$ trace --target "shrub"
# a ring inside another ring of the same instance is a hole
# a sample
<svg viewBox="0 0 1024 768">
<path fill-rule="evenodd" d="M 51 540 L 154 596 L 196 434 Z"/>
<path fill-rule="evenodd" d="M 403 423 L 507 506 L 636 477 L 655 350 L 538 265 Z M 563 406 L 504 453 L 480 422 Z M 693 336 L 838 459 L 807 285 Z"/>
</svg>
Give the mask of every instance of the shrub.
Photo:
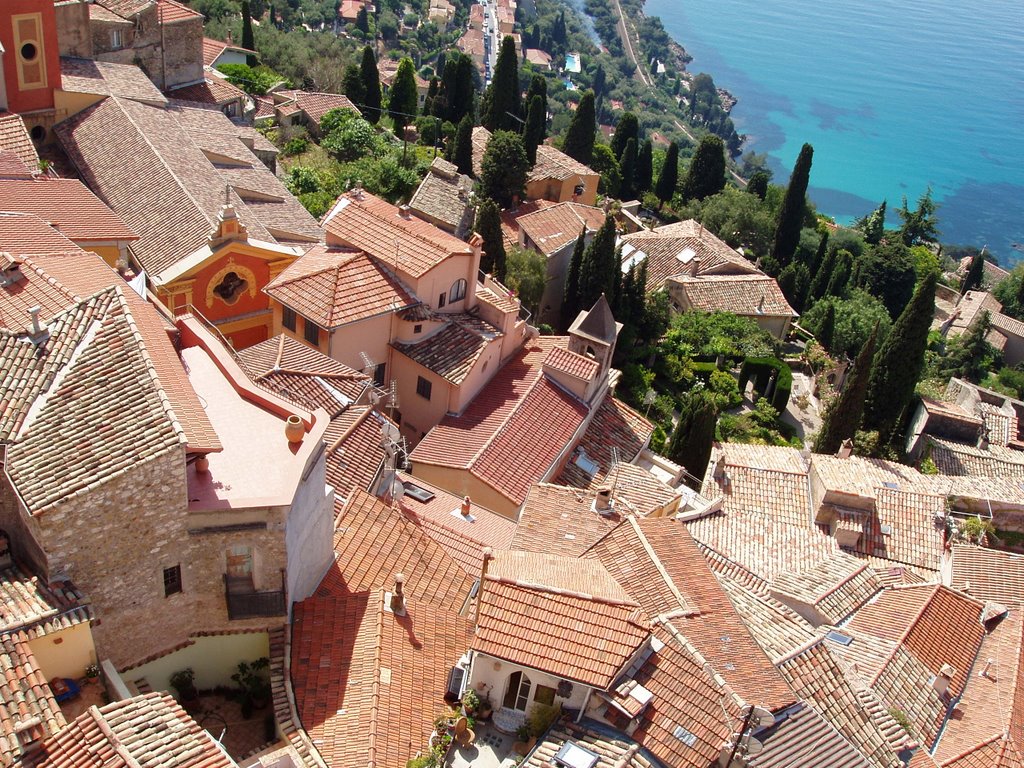
<svg viewBox="0 0 1024 768">
<path fill-rule="evenodd" d="M 729 373 L 724 371 L 713 370 L 709 378 L 709 389 L 715 396 L 719 410 L 726 410 L 738 407 L 743 400 L 737 384 L 737 380 Z"/>
</svg>

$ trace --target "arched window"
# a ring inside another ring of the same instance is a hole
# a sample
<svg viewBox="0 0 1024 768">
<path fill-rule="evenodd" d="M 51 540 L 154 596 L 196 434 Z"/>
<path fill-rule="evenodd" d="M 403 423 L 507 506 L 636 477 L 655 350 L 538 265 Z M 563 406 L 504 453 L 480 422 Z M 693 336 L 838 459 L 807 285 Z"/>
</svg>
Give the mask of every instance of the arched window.
<svg viewBox="0 0 1024 768">
<path fill-rule="evenodd" d="M 459 279 L 453 283 L 448 296 L 448 302 L 453 303 L 461 300 L 465 298 L 467 287 L 467 281 L 464 279 Z"/>
<path fill-rule="evenodd" d="M 503 706 L 509 709 L 513 709 L 525 712 L 529 699 L 531 684 L 530 678 L 520 671 L 510 674 L 505 695 L 503 701 Z"/>
</svg>

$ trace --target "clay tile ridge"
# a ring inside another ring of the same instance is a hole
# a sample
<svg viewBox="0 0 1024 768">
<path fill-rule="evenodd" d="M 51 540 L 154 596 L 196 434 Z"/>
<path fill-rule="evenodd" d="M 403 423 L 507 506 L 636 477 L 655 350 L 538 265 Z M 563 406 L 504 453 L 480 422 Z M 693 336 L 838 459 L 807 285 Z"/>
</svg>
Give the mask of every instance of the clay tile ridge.
<svg viewBox="0 0 1024 768">
<path fill-rule="evenodd" d="M 520 588 L 588 601 L 601 604 L 636 608 L 639 604 L 631 599 L 618 599 L 605 596 L 597 596 L 587 593 L 555 587 L 522 579 L 513 579 L 506 577 L 487 575 L 487 580 Z"/>
<path fill-rule="evenodd" d="M 715 669 L 712 663 L 706 659 L 693 643 L 668 620 L 656 619 L 655 624 L 660 623 L 673 637 L 678 644 L 694 658 L 708 676 L 722 689 L 725 694 L 731 698 L 736 706 L 741 708 L 746 706 L 747 702 L 741 697 Z"/>
<path fill-rule="evenodd" d="M 861 566 L 833 586 L 817 595 L 817 603 L 839 591 L 870 567 L 868 563 L 863 563 Z"/>
</svg>

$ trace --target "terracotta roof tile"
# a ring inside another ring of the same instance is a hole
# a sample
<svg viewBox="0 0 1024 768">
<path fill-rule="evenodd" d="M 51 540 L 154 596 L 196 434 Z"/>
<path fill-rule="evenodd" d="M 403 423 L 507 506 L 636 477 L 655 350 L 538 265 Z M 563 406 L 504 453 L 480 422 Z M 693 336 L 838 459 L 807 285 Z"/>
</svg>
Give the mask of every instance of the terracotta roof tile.
<svg viewBox="0 0 1024 768">
<path fill-rule="evenodd" d="M 130 26 L 132 22 L 97 3 L 93 3 L 88 5 L 89 18 L 91 22 L 112 23 L 126 26 Z"/>
<path fill-rule="evenodd" d="M 682 292 L 693 309 L 708 312 L 725 311 L 748 316 L 774 316 L 795 317 L 799 314 L 791 307 L 774 279 L 763 275 L 709 275 L 696 277 L 674 276 L 669 279 Z"/>
<path fill-rule="evenodd" d="M 166 24 L 171 24 L 184 21 L 197 20 L 203 20 L 203 14 L 173 0 L 157 0 L 159 9 L 160 21 Z"/>
<path fill-rule="evenodd" d="M 882 589 L 882 584 L 872 568 L 861 560 L 841 552 L 835 552 L 812 566 L 798 571 L 779 574 L 772 583 L 772 594 L 784 602 L 791 600 L 814 607 L 831 624 L 838 624 Z"/>
<path fill-rule="evenodd" d="M 528 174 L 528 181 L 539 181 L 549 179 L 568 180 L 574 177 L 589 176 L 597 176 L 596 172 L 552 146 L 542 143 L 537 149 L 537 161 Z M 485 127 L 477 126 L 472 132 L 474 175 L 479 177 L 482 160 L 491 134 Z"/>
<path fill-rule="evenodd" d="M 317 596 L 341 596 L 393 585 L 395 574 L 402 573 L 405 577 L 405 592 L 413 598 L 442 606 L 460 606 L 468 594 L 472 581 L 450 556 L 399 510 L 393 510 L 383 502 L 359 489 L 354 489 L 336 522 L 335 544 L 336 562 L 324 577 L 316 592 Z"/>
<path fill-rule="evenodd" d="M 410 359 L 456 385 L 461 384 L 473 370 L 479 357 L 502 333 L 488 323 L 472 316 L 464 315 L 439 315 L 435 317 L 445 321 L 441 329 L 413 343 L 392 342 L 392 347 Z"/>
<path fill-rule="evenodd" d="M 990 445 L 987 449 L 930 436 L 926 439 L 930 447 L 930 456 L 941 473 L 947 475 L 963 475 L 987 477 L 1000 475 L 1024 480 L 1024 454 L 1016 450 L 997 445 Z"/>
<path fill-rule="evenodd" d="M 358 115 L 362 115 L 357 106 L 346 96 L 342 94 L 303 91 L 299 90 L 283 90 L 275 93 L 275 95 L 294 100 L 297 107 L 306 114 L 309 119 L 318 126 L 324 116 L 333 109 L 346 109 Z"/>
<path fill-rule="evenodd" d="M 203 104 L 224 105 L 234 101 L 245 99 L 245 92 L 224 79 L 215 75 L 206 78 L 201 82 L 167 91 L 165 95 L 174 100 Z"/>
<path fill-rule="evenodd" d="M 514 247 L 519 245 L 519 235 L 518 218 L 534 212 L 552 207 L 558 203 L 542 199 L 519 202 L 517 207 L 501 211 L 500 217 L 503 237 L 506 248 Z"/>
<path fill-rule="evenodd" d="M 570 243 L 575 243 L 585 227 L 588 232 L 596 232 L 605 222 L 606 214 L 602 209 L 573 202 L 563 202 L 534 212 L 521 215 L 515 219 L 518 227 L 542 254 L 549 257 Z"/>
<path fill-rule="evenodd" d="M 97 0 L 97 4 L 100 5 L 113 13 L 123 18 L 128 18 L 145 10 L 150 8 L 155 5 L 156 0 Z"/>
<path fill-rule="evenodd" d="M 91 707 L 56 735 L 47 740 L 32 759 L 33 768 L 147 768 L 158 766 L 162 768 L 234 768 L 235 763 L 206 730 L 202 729 L 175 701 L 169 694 L 154 692 L 114 702 L 99 708 Z"/>
<path fill-rule="evenodd" d="M 473 189 L 473 180 L 468 176 L 458 173 L 457 166 L 437 156 L 433 161 L 429 170 L 410 200 L 410 206 L 415 213 L 425 219 L 436 222 L 459 238 L 469 236 L 475 215 L 470 198 Z"/>
<path fill-rule="evenodd" d="M 324 438 L 327 445 L 327 480 L 335 489 L 335 508 L 343 510 L 345 500 L 356 490 L 369 491 L 379 476 L 387 457 L 381 440 L 382 431 L 386 418 L 368 406 L 349 406 L 341 415 L 332 420 L 325 433 Z"/>
<path fill-rule="evenodd" d="M 13 152 L 22 163 L 31 170 L 37 169 L 39 165 L 39 158 L 34 145 L 30 138 L 20 115 L 0 111 L 0 150 Z"/>
<path fill-rule="evenodd" d="M 15 633 L 0 638 L 0 764 L 5 766 L 22 765 L 24 761 L 20 739 L 30 741 L 47 739 L 65 727 L 66 721 L 30 647 L 27 636 L 22 633 Z"/>
<path fill-rule="evenodd" d="M 595 359 L 561 348 L 552 350 L 544 362 L 546 368 L 588 381 L 592 379 L 600 367 L 599 363 Z"/>
<path fill-rule="evenodd" d="M 769 657 L 776 660 L 786 656 L 808 643 L 815 637 L 813 627 L 790 607 L 771 597 L 766 585 L 763 591 L 749 588 L 737 580 L 716 570 L 716 575 L 748 630 Z"/>
<path fill-rule="evenodd" d="M 203 37 L 203 52 L 204 66 L 209 68 L 213 66 L 217 59 L 227 50 L 235 51 L 243 53 L 257 53 L 244 48 L 208 37 Z"/>
<path fill-rule="evenodd" d="M 648 443 L 655 426 L 636 411 L 608 393 L 603 399 L 569 460 L 558 477 L 558 482 L 581 488 L 592 488 L 607 484 L 615 465 L 613 454 L 617 453 L 620 463 L 631 463 Z M 582 456 L 597 465 L 597 469 L 592 476 L 577 461 Z M 563 350 L 553 350 L 548 359 L 554 358 L 557 366 L 559 359 L 564 359 Z"/>
<path fill-rule="evenodd" d="M 972 545 L 957 544 L 952 547 L 950 586 L 981 600 L 998 602 L 1007 605 L 1024 600 L 1024 555 L 988 549 Z"/>
<path fill-rule="evenodd" d="M 28 576 L 16 563 L 0 571 L 0 631 L 7 633 L 17 630 L 23 631 L 31 638 L 47 634 L 51 631 L 65 628 L 91 619 L 91 613 L 84 597 L 70 581 L 56 582 L 48 587 L 44 585 L 38 576 Z"/>
<path fill-rule="evenodd" d="M 594 507 L 594 493 L 552 484 L 541 483 L 531 486 L 520 512 L 512 548 L 537 552 L 546 552 L 573 557 L 581 555 L 621 521 L 621 516 L 612 510 L 607 516 L 598 513 Z"/>
<path fill-rule="evenodd" d="M 564 720 L 556 723 L 521 764 L 525 768 L 547 768 L 555 763 L 554 757 L 565 744 L 570 742 L 587 750 L 599 757 L 592 768 L 656 768 L 657 764 L 642 752 L 638 751 L 636 742 L 620 734 L 614 734 L 605 729 L 598 730 L 584 723 L 578 724 Z"/>
<path fill-rule="evenodd" d="M 323 224 L 333 243 L 361 250 L 389 265 L 397 264 L 396 271 L 418 278 L 454 254 L 472 254 L 472 248 L 462 241 L 424 221 L 414 217 L 404 218 L 397 207 L 366 192 L 349 193 L 342 196 L 324 220 Z"/>
<path fill-rule="evenodd" d="M 0 332 L 1 356 L 9 383 L 3 426 L 5 434 L 16 442 L 8 449 L 8 473 L 28 509 L 36 515 L 76 491 L 126 471 L 138 463 L 170 451 L 185 443 L 181 427 L 171 412 L 135 322 L 120 289 L 114 288 L 101 292 L 53 318 L 49 324 L 48 355 L 39 359 L 32 344 L 26 343 L 20 333 Z M 128 390 L 135 394 L 129 402 L 120 395 Z"/>
<path fill-rule="evenodd" d="M 82 58 L 61 57 L 61 83 L 62 90 L 73 93 L 81 93 L 105 96 L 115 96 L 153 104 L 165 104 L 167 99 L 139 67 L 128 64 L 121 64 Z"/>
<path fill-rule="evenodd" d="M 0 213 L 0 250 L 10 253 L 17 257 L 60 252 L 73 252 L 80 249 L 73 242 L 53 228 L 37 216 L 30 214 Z"/>
<path fill-rule="evenodd" d="M 92 241 L 135 241 L 139 237 L 123 223 L 119 217 L 102 202 L 81 182 L 75 179 L 57 179 L 43 176 L 32 179 L 0 179 L 0 205 L 5 211 L 34 214 L 58 229 L 63 235 L 80 244 Z"/>
<path fill-rule="evenodd" d="M 386 268 L 363 253 L 320 246 L 315 246 L 269 283 L 265 290 L 268 295 L 324 328 L 330 329 L 415 305 L 419 301 L 406 286 Z"/>
<path fill-rule="evenodd" d="M 814 708 L 805 706 L 788 713 L 772 726 L 758 734 L 757 738 L 763 745 L 763 749 L 747 761 L 750 768 L 789 768 L 796 765 L 812 765 L 818 768 L 870 768 L 876 764 L 868 759 L 844 737 L 847 735 L 836 729 L 834 725 L 820 715 Z M 903 766 L 901 760 L 889 765 Z"/>
<path fill-rule="evenodd" d="M 366 593 L 337 596 L 314 596 L 296 605 L 293 632 L 291 670 L 299 716 L 317 751 L 332 768 L 405 768 L 406 762 L 425 749 L 436 717 L 446 708 L 443 697 L 449 672 L 470 644 L 471 624 L 448 608 L 407 598 L 405 616 L 397 616 L 389 610 L 386 593 L 376 589 Z"/>
</svg>

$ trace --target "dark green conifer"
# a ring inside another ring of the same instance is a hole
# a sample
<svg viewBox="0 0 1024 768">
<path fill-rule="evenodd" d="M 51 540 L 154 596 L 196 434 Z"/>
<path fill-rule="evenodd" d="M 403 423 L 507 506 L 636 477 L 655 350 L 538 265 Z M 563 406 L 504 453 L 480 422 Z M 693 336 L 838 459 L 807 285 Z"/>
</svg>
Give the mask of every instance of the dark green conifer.
<svg viewBox="0 0 1024 768">
<path fill-rule="evenodd" d="M 502 42 L 500 52 L 493 73 L 492 80 L 485 93 L 481 118 L 482 123 L 489 131 L 506 130 L 519 130 L 521 125 L 517 118 L 521 117 L 522 109 L 518 70 L 518 61 L 513 37 L 506 35 Z"/>
<path fill-rule="evenodd" d="M 821 426 L 814 443 L 814 452 L 826 454 L 835 454 L 845 440 L 853 438 L 861 422 L 877 341 L 878 325 L 877 322 L 871 334 L 858 355 L 842 390 L 826 409 Z"/>
<path fill-rule="evenodd" d="M 702 200 L 721 191 L 725 185 L 725 148 L 721 137 L 709 134 L 702 138 L 692 158 L 682 185 L 681 194 L 684 200 Z"/>
<path fill-rule="evenodd" d="M 459 123 L 455 135 L 452 140 L 451 151 L 448 159 L 456 165 L 460 173 L 472 176 L 475 175 L 473 169 L 473 155 L 472 136 L 473 124 L 470 116 L 466 115 Z"/>
<path fill-rule="evenodd" d="M 980 252 L 972 257 L 966 274 L 963 280 L 960 293 L 963 295 L 970 291 L 974 290 L 981 287 L 984 275 L 984 265 L 985 261 L 983 253 Z"/>
<path fill-rule="evenodd" d="M 634 175 L 634 186 L 637 197 L 651 190 L 653 173 L 653 148 L 651 140 L 647 138 L 640 147 L 637 158 L 636 171 Z"/>
<path fill-rule="evenodd" d="M 704 391 L 690 393 L 684 397 L 680 405 L 680 418 L 672 435 L 668 448 L 668 458 L 686 469 L 687 475 L 685 482 L 692 488 L 698 488 L 706 470 L 711 453 L 717 419 L 717 410 L 713 399 Z"/>
<path fill-rule="evenodd" d="M 836 252 L 835 264 L 831 274 L 825 295 L 840 297 L 845 297 L 850 280 L 853 266 L 853 258 L 851 253 L 844 249 Z"/>
<path fill-rule="evenodd" d="M 806 194 L 813 155 L 813 147 L 805 142 L 797 159 L 779 212 L 771 254 L 775 261 L 783 268 L 788 264 L 797 248 L 806 210 Z"/>
<path fill-rule="evenodd" d="M 589 165 L 592 159 L 596 133 L 596 117 L 593 91 L 585 91 L 582 96 L 565 135 L 562 151 L 585 165 Z"/>
<path fill-rule="evenodd" d="M 626 143 L 621 156 L 619 159 L 621 178 L 620 194 L 622 199 L 628 201 L 638 196 L 635 186 L 638 156 L 636 139 L 630 138 Z"/>
<path fill-rule="evenodd" d="M 541 75 L 535 74 L 532 78 L 524 102 L 527 109 L 532 105 L 533 96 L 540 96 L 542 100 L 542 119 L 543 133 L 541 137 L 541 142 L 546 136 L 546 123 L 548 107 L 547 92 L 547 80 Z"/>
<path fill-rule="evenodd" d="M 770 177 L 767 172 L 761 170 L 754 173 L 749 180 L 746 189 L 747 192 L 756 196 L 763 201 L 767 194 Z"/>
<path fill-rule="evenodd" d="M 797 262 L 793 262 L 783 269 L 777 279 L 779 287 L 789 303 L 798 313 L 803 311 L 810 282 L 809 272 L 804 264 Z"/>
<path fill-rule="evenodd" d="M 538 94 L 531 99 L 524 129 L 523 140 L 525 150 L 531 166 L 536 163 L 537 148 L 544 138 L 545 126 L 545 116 L 542 96 Z"/>
<path fill-rule="evenodd" d="M 629 139 L 634 139 L 639 145 L 639 122 L 635 113 L 628 111 L 622 114 L 616 124 L 614 133 L 611 139 L 610 146 L 616 158 L 621 158 Z"/>
<path fill-rule="evenodd" d="M 481 270 L 492 275 L 500 281 L 505 280 L 505 273 L 506 255 L 501 227 L 500 211 L 498 205 L 492 199 L 484 199 L 480 205 L 477 216 L 475 231 L 483 238 L 480 266 Z"/>
<path fill-rule="evenodd" d="M 562 304 L 562 322 L 563 328 L 568 328 L 575 319 L 580 310 L 581 304 L 579 297 L 580 279 L 583 257 L 585 251 L 587 230 L 585 225 L 576 241 L 567 272 Z"/>
<path fill-rule="evenodd" d="M 363 83 L 363 106 L 362 111 L 365 119 L 372 124 L 377 124 L 381 116 L 381 105 L 382 101 L 379 75 L 375 55 L 372 47 L 368 45 L 363 48 L 360 70 Z"/>
<path fill-rule="evenodd" d="M 242 26 L 242 47 L 249 51 L 255 51 L 255 44 L 253 31 L 252 18 L 248 0 L 242 0 L 241 6 Z M 255 53 L 246 53 L 246 64 L 250 67 L 254 67 L 258 65 L 258 60 Z"/>
<path fill-rule="evenodd" d="M 883 446 L 892 442 L 904 412 L 912 397 L 923 367 L 929 332 L 934 313 L 936 276 L 932 273 L 927 275 L 918 287 L 911 300 L 897 319 L 875 357 L 865 402 L 864 429 L 878 432 Z"/>
<path fill-rule="evenodd" d="M 817 340 L 826 352 L 831 353 L 834 344 L 835 332 L 835 301 L 829 301 L 826 307 L 826 311 L 816 335 Z"/>
<path fill-rule="evenodd" d="M 835 267 L 837 256 L 835 249 L 827 248 L 826 242 L 826 249 L 812 280 L 809 292 L 809 305 L 827 295 L 827 290 Z"/>
<path fill-rule="evenodd" d="M 616 246 L 616 230 L 614 218 L 609 215 L 592 239 L 583 254 L 579 275 L 578 303 L 580 308 L 589 308 L 604 294 L 609 300 L 612 305 L 618 292 L 621 270 L 618 264 Z"/>
<path fill-rule="evenodd" d="M 678 181 L 678 144 L 673 141 L 669 145 L 661 172 L 655 187 L 655 194 L 662 203 L 668 202 L 675 192 Z"/>
<path fill-rule="evenodd" d="M 480 183 L 484 195 L 493 199 L 502 207 L 510 207 L 515 198 L 522 195 L 525 187 L 529 165 L 522 139 L 518 133 L 507 131 L 496 131 L 489 139 L 481 162 Z"/>
<path fill-rule="evenodd" d="M 348 65 L 344 71 L 342 89 L 345 95 L 357 106 L 363 104 L 365 97 L 365 87 L 359 65 L 354 63 Z"/>
<path fill-rule="evenodd" d="M 404 137 L 404 128 L 414 120 L 417 112 L 418 96 L 414 66 L 410 58 L 402 58 L 393 80 L 389 95 L 388 112 L 394 123 L 396 136 Z"/>
</svg>

